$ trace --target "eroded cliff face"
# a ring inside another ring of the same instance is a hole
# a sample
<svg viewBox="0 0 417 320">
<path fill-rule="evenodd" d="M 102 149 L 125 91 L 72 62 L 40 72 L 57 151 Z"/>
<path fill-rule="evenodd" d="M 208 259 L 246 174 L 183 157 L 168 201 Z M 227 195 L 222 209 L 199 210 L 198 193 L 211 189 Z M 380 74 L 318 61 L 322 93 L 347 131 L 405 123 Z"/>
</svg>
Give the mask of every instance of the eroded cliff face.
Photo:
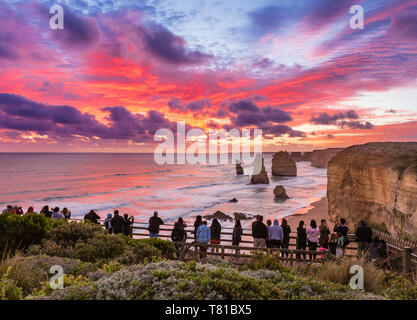
<svg viewBox="0 0 417 320">
<path fill-rule="evenodd" d="M 342 150 L 344 150 L 341 148 L 328 148 L 330 149 L 320 150 L 314 150 L 311 155 L 311 162 L 312 166 L 319 168 L 326 168 L 328 167 L 328 163 L 336 154 Z"/>
<path fill-rule="evenodd" d="M 355 225 L 362 219 L 369 223 L 384 224 L 393 235 L 402 236 L 408 234 L 417 235 L 417 143 L 370 143 L 363 145 L 350 147 L 338 153 L 328 164 L 328 192 L 329 216 L 334 222 L 342 217 L 346 218 L 351 226 Z"/>
</svg>

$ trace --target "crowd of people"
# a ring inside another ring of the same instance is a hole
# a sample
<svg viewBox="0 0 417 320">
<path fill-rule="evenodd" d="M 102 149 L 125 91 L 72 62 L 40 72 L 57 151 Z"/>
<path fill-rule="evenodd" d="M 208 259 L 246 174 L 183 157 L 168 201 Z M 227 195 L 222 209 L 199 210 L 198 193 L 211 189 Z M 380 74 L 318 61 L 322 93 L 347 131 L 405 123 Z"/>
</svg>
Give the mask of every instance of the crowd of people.
<svg viewBox="0 0 417 320">
<path fill-rule="evenodd" d="M 104 222 L 104 226 L 108 233 L 113 234 L 124 234 L 129 236 L 133 236 L 133 228 L 134 218 L 125 213 L 123 217 L 119 215 L 119 211 L 115 209 L 114 214 L 108 213 Z M 39 211 L 41 212 L 38 213 L 55 220 L 69 220 L 71 217 L 71 211 L 64 207 L 61 211 L 59 207 L 50 208 L 47 204 Z M 31 205 L 28 209 L 25 214 L 22 207 L 8 205 L 1 213 L 9 213 L 13 214 L 22 215 L 38 214 Z M 100 217 L 94 210 L 90 210 L 84 217 L 84 221 L 89 221 L 95 224 L 100 224 Z"/>
<path fill-rule="evenodd" d="M 321 219 L 319 227 L 313 218 L 307 227 L 304 221 L 300 221 L 296 231 L 296 249 L 302 251 L 319 251 L 323 253 L 328 252 L 337 257 L 343 257 L 346 248 L 349 243 L 348 230 L 345 219 L 341 218 L 331 232 L 325 219 Z M 281 256 L 289 255 L 290 235 L 292 231 L 290 226 L 285 218 L 279 223 L 278 219 L 268 220 L 264 224 L 262 215 L 258 215 L 252 225 L 252 235 L 255 248 L 264 248 L 281 249 Z M 356 231 L 357 257 L 380 261 L 388 257 L 386 241 L 372 236 L 372 229 L 362 220 Z M 208 245 L 220 245 L 221 239 L 222 227 L 218 219 L 213 219 L 209 228 L 208 223 L 199 215 L 194 222 L 193 237 L 198 246 L 201 259 L 207 255 Z M 122 234 L 133 237 L 133 229 L 134 217 L 127 214 L 121 215 L 117 209 L 113 214 L 108 213 L 104 221 L 104 226 L 109 234 Z M 41 209 L 39 213 L 56 220 L 71 219 L 71 211 L 66 208 L 61 209 L 57 207 L 51 208 L 47 205 Z M 178 218 L 171 233 L 171 239 L 178 246 L 178 242 L 185 242 L 187 238 L 187 225 L 182 218 Z M 158 238 L 161 225 L 165 223 L 159 216 L 156 210 L 149 221 L 148 229 L 150 238 Z M 236 253 L 240 254 L 239 246 L 242 241 L 243 229 L 240 220 L 236 218 L 232 234 L 232 245 L 236 247 Z M 24 213 L 22 207 L 8 205 L 2 212 L 20 215 L 36 214 L 32 206 Z M 95 224 L 100 224 L 100 217 L 93 209 L 84 216 L 84 220 L 89 221 Z M 306 253 L 297 253 L 298 260 L 302 256 L 306 260 Z M 309 254 L 309 260 L 316 259 L 316 254 Z M 212 251 L 218 252 L 219 246 L 213 246 Z"/>
<path fill-rule="evenodd" d="M 61 211 L 59 207 L 57 207 L 51 208 L 47 205 L 40 210 L 39 214 L 43 214 L 47 217 L 52 218 L 55 220 L 67 219 L 68 221 L 71 217 L 71 211 L 67 208 L 63 208 Z M 21 207 L 9 205 L 1 212 L 4 213 L 9 213 L 19 215 L 25 215 L 36 214 L 38 213 L 34 211 L 34 207 L 30 206 L 28 208 L 25 214 L 22 208 L 23 207 Z"/>
<path fill-rule="evenodd" d="M 323 257 L 326 251 L 337 257 L 342 258 L 345 253 L 345 249 L 350 241 L 348 237 L 348 227 L 344 218 L 341 218 L 331 232 L 326 220 L 322 218 L 319 227 L 314 219 L 311 220 L 309 226 L 306 226 L 304 221 L 300 221 L 296 231 L 296 249 L 302 251 L 317 251 L 321 252 Z M 273 222 L 269 219 L 264 225 L 262 216 L 258 215 L 252 225 L 252 235 L 255 248 L 266 248 L 281 249 L 281 256 L 288 256 L 289 252 L 283 249 L 289 249 L 290 242 L 291 228 L 286 218 L 282 219 L 280 224 L 277 218 Z M 363 258 L 371 260 L 380 260 L 388 257 L 386 242 L 377 236 L 373 238 L 372 229 L 362 220 L 359 226 L 356 230 L 357 254 L 358 259 Z M 208 245 L 219 245 L 221 241 L 221 225 L 217 219 L 213 219 L 209 228 L 207 221 L 203 221 L 202 216 L 197 216 L 194 224 L 193 237 L 199 248 L 200 253 L 200 257 L 205 257 L 207 253 Z M 181 217 L 175 223 L 171 235 L 172 242 L 185 242 L 187 238 L 186 224 Z M 238 255 L 240 242 L 242 241 L 243 231 L 240 220 L 236 218 L 232 234 L 232 245 L 236 247 L 236 252 Z M 159 237 L 159 227 L 164 224 L 163 220 L 159 218 L 156 211 L 150 219 L 148 228 L 150 237 Z M 297 253 L 298 260 L 302 256 L 306 260 L 306 253 Z M 314 261 L 316 254 L 309 254 L 309 259 Z M 219 247 L 213 246 L 212 250 L 218 253 Z"/>
</svg>

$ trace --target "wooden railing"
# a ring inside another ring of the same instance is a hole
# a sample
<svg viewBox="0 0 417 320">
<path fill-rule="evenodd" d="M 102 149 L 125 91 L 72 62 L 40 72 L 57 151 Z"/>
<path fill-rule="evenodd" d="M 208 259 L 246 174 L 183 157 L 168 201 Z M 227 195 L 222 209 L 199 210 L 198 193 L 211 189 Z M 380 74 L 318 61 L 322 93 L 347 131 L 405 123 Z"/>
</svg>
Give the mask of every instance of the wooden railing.
<svg viewBox="0 0 417 320">
<path fill-rule="evenodd" d="M 281 257 L 283 261 L 288 261 L 291 265 L 295 262 L 310 261 L 310 259 L 305 259 L 293 258 L 300 254 L 304 257 L 304 254 L 313 256 L 324 255 L 327 259 L 316 259 L 316 262 L 323 261 L 330 259 L 337 258 L 325 252 L 291 249 L 296 247 L 296 232 L 291 233 L 290 238 L 289 249 L 255 248 L 253 247 L 254 242 L 252 236 L 249 232 L 251 229 L 244 228 L 241 243 L 253 246 L 248 246 L 216 245 L 212 244 L 208 245 L 209 249 L 219 248 L 222 252 L 218 253 L 213 253 L 209 250 L 208 254 L 216 256 L 225 257 L 248 258 L 247 254 L 257 250 L 268 252 L 273 252 L 278 251 L 284 254 L 285 257 Z M 412 243 L 403 240 L 397 239 L 388 234 L 373 229 L 373 234 L 378 236 L 387 242 L 388 250 L 391 256 L 387 260 L 401 258 L 401 268 L 404 273 L 408 273 L 413 270 L 417 270 L 417 255 L 413 253 Z M 133 238 L 149 238 L 148 223 L 141 221 L 135 221 L 132 227 Z M 357 249 L 355 241 L 356 237 L 353 233 L 348 235 L 350 241 L 349 245 L 345 248 L 345 257 L 355 257 Z M 169 223 L 161 226 L 160 229 L 159 237 L 163 239 L 171 239 L 171 232 L 174 225 Z M 194 241 L 193 234 L 194 230 L 192 226 L 188 226 L 185 230 L 188 235 L 185 243 L 189 248 L 199 246 Z M 231 230 L 221 232 L 221 243 L 232 243 L 232 228 L 228 227 L 222 227 L 222 230 Z M 229 252 L 226 251 L 236 251 L 236 249 L 240 250 L 240 254 Z M 80 221 L 80 218 L 74 218 L 75 221 Z M 105 219 L 100 219 L 102 225 Z"/>
</svg>

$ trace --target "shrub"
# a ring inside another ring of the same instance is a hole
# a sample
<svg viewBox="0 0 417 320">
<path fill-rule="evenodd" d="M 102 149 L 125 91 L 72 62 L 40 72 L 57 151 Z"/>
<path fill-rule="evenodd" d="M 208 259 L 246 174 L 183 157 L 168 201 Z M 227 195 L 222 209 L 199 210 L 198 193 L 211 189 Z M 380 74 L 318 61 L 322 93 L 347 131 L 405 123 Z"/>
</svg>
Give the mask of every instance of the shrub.
<svg viewBox="0 0 417 320">
<path fill-rule="evenodd" d="M 327 285 L 313 280 L 269 270 L 250 270 L 242 271 L 229 267 L 219 267 L 209 264 L 203 264 L 194 262 L 182 263 L 175 261 L 165 261 L 156 263 L 127 267 L 108 277 L 103 278 L 98 281 L 95 299 L 199 299 L 240 299 L 244 300 L 273 299 L 368 299 L 373 297 L 359 292 L 354 292 L 345 286 L 333 284 Z"/>
<path fill-rule="evenodd" d="M 51 241 L 64 247 L 70 246 L 74 247 L 77 242 L 86 242 L 94 237 L 98 234 L 104 234 L 105 232 L 100 225 L 88 223 L 71 222 L 53 229 L 49 232 L 48 237 Z"/>
<path fill-rule="evenodd" d="M 27 250 L 26 255 L 29 256 L 44 254 L 44 255 L 62 257 L 74 258 L 75 256 L 75 252 L 74 247 L 70 246 L 64 246 L 55 242 L 52 240 L 47 239 L 43 239 L 40 245 L 31 245 Z"/>
<path fill-rule="evenodd" d="M 268 254 L 261 251 L 256 251 L 258 252 L 255 252 L 251 259 L 243 268 L 245 270 L 258 270 L 262 269 L 271 270 L 275 270 L 283 272 L 287 272 L 288 270 L 279 260 L 279 254 L 281 253 L 272 254 Z"/>
<path fill-rule="evenodd" d="M 38 244 L 45 238 L 50 230 L 57 226 L 64 224 L 65 222 L 61 221 L 57 221 L 39 214 L 23 215 L 24 216 L 8 213 L 0 214 L 0 254 L 6 250 L 7 250 L 13 253 L 19 249 L 26 250 L 29 245 Z"/>
<path fill-rule="evenodd" d="M 21 300 L 22 298 L 22 292 L 21 288 L 19 288 L 14 280 L 9 278 L 9 276 L 10 268 L 6 270 L 6 271 L 0 278 L 0 300 Z"/>
<path fill-rule="evenodd" d="M 166 241 L 158 238 L 149 238 L 147 239 L 142 239 L 130 240 L 129 244 L 134 246 L 135 243 L 142 243 L 147 244 L 159 250 L 162 257 L 169 259 L 173 259 L 175 250 L 174 244 L 170 241 Z"/>
<path fill-rule="evenodd" d="M 43 296 L 47 296 L 51 295 L 54 291 L 59 290 L 57 291 L 62 290 L 69 287 L 83 287 L 88 286 L 92 284 L 91 280 L 81 275 L 77 276 L 64 274 L 64 288 L 62 289 L 52 289 L 49 282 L 43 282 L 41 283 L 41 287 L 38 291 L 38 289 L 34 289 L 32 296 L 32 297 Z"/>
<path fill-rule="evenodd" d="M 38 256 L 32 256 L 28 257 L 16 256 L 3 261 L 0 267 L 0 274 L 4 274 L 8 269 L 8 277 L 14 281 L 22 290 L 24 296 L 31 294 L 34 289 L 39 287 L 42 282 L 48 281 L 51 275 L 50 270 L 51 266 L 56 265 L 61 266 L 67 275 L 71 274 L 76 276 L 81 275 L 85 275 L 97 268 L 93 265 L 84 263 L 77 259 L 72 259 L 56 257 L 51 257 L 44 255 L 40 255 Z"/>
<path fill-rule="evenodd" d="M 104 263 L 124 253 L 126 249 L 126 241 L 123 236 L 106 234 L 102 233 L 98 233 L 86 243 L 82 242 L 77 242 L 75 246 L 75 257 L 83 261 L 91 262 Z"/>
<path fill-rule="evenodd" d="M 359 265 L 363 267 L 364 273 L 364 287 L 365 291 L 370 291 L 378 294 L 382 293 L 384 289 L 385 275 L 383 271 L 379 269 L 372 263 L 367 261 L 352 259 L 346 259 L 339 263 L 337 262 L 327 262 L 320 266 L 315 269 L 314 273 L 314 277 L 321 280 L 330 282 L 337 283 L 344 285 L 348 285 L 352 276 L 350 273 L 350 270 L 353 265 Z"/>
<path fill-rule="evenodd" d="M 398 275 L 387 279 L 387 288 L 384 293 L 386 297 L 391 299 L 408 300 L 417 300 L 417 284 L 411 280 L 401 275 Z"/>
</svg>

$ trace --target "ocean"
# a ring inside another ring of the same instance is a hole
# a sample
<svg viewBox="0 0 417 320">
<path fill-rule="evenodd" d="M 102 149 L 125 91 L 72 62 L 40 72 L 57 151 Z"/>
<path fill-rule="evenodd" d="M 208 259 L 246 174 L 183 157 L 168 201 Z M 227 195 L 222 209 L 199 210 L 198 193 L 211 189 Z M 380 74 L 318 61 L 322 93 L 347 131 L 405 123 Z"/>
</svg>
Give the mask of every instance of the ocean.
<svg viewBox="0 0 417 320">
<path fill-rule="evenodd" d="M 102 217 L 116 209 L 123 213 L 136 216 L 136 221 L 146 221 L 156 209 L 166 222 L 172 222 L 182 216 L 186 222 L 192 222 L 196 216 L 211 214 L 218 210 L 232 216 L 235 211 L 253 215 L 262 214 L 265 219 L 282 218 L 289 215 L 306 213 L 313 202 L 320 200 L 326 193 L 327 184 L 326 169 L 313 168 L 309 162 L 297 162 L 298 177 L 270 177 L 270 185 L 250 185 L 250 175 L 236 176 L 235 165 L 188 165 L 160 165 L 156 164 L 152 154 L 130 154 L 86 153 L 82 154 L 68 153 L 53 154 L 37 153 L 0 153 L 0 208 L 9 204 L 20 206 L 26 211 L 29 206 L 34 206 L 36 213 L 45 205 L 70 208 L 73 216 L 83 216 L 92 208 Z M 283 202 L 274 200 L 273 190 L 276 185 L 284 185 L 290 199 Z M 264 153 L 265 167 L 270 175 L 271 169 L 272 153 Z M 238 203 L 229 203 L 232 198 L 238 199 Z"/>
</svg>

